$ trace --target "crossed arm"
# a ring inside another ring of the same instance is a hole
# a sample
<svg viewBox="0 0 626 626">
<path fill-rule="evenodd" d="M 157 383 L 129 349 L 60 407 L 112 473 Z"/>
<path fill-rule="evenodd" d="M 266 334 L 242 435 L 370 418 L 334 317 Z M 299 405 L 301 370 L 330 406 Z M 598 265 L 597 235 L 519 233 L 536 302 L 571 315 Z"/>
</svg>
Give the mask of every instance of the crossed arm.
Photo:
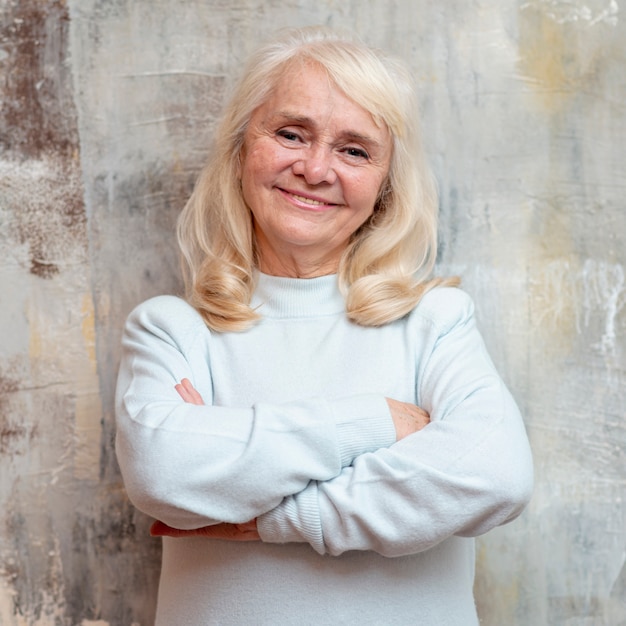
<svg viewBox="0 0 626 626">
<path fill-rule="evenodd" d="M 117 392 L 117 454 L 129 497 L 138 508 L 157 519 L 152 534 L 177 536 L 196 535 L 273 543 L 306 542 L 321 554 L 340 554 L 348 550 L 372 550 L 386 556 L 400 556 L 426 550 L 451 536 L 476 536 L 515 518 L 522 511 L 532 492 L 532 460 L 519 410 L 495 371 L 474 324 L 471 303 L 458 293 L 434 293 L 414 331 L 421 336 L 417 377 L 420 408 L 368 392 L 327 398 L 314 395 L 280 404 L 260 402 L 248 408 L 224 406 L 213 401 L 211 386 L 201 377 L 192 380 L 193 373 L 206 367 L 205 347 L 198 339 L 206 329 L 200 317 L 177 299 L 163 298 L 137 310 L 128 320 Z M 183 380 L 189 376 L 199 391 Z"/>
<path fill-rule="evenodd" d="M 176 529 L 158 520 L 153 523 L 150 530 L 151 536 L 187 537 L 192 536 L 202 536 L 208 538 L 235 541 L 257 541 L 261 539 L 257 529 L 256 518 L 244 523 L 221 523 L 190 530 Z M 397 441 L 424 428 L 430 421 L 428 413 L 416 405 L 386 398 L 394 425 Z M 184 402 L 196 405 L 205 405 L 202 397 L 189 380 L 185 378 L 174 387 Z"/>
</svg>

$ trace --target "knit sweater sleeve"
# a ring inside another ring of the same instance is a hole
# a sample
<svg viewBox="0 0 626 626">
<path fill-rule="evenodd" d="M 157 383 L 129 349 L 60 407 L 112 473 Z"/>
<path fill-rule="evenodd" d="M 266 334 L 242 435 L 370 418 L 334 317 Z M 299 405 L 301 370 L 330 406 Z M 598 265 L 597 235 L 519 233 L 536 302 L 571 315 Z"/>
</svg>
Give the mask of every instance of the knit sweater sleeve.
<svg viewBox="0 0 626 626">
<path fill-rule="evenodd" d="M 431 423 L 422 430 L 386 448 L 359 456 L 337 476 L 324 481 L 314 481 L 299 493 L 284 499 L 279 506 L 259 518 L 257 527 L 265 542 L 308 542 L 317 552 L 337 555 L 349 550 L 372 550 L 389 557 L 411 554 L 426 550 L 453 535 L 477 536 L 518 516 L 530 498 L 532 487 L 532 459 L 524 426 L 517 406 L 492 364 L 476 326 L 470 297 L 455 289 L 438 289 L 426 295 L 415 313 L 415 331 L 423 335 L 423 354 L 417 356 L 418 364 L 417 396 L 420 405 L 431 414 Z"/>
<path fill-rule="evenodd" d="M 183 301 L 172 296 L 159 296 L 137 307 L 128 318 L 122 341 L 122 356 L 116 394 L 116 450 L 126 489 L 132 502 L 142 511 L 176 528 L 189 529 L 220 522 L 245 522 L 277 506 L 286 495 L 302 491 L 311 480 L 323 482 L 335 477 L 359 455 L 392 444 L 395 439 L 393 425 L 385 399 L 377 394 L 363 394 L 332 400 L 317 398 L 283 404 L 260 404 L 247 408 L 213 406 L 208 330 L 198 313 Z M 173 386 L 187 377 L 204 398 L 205 407 L 184 403 Z"/>
</svg>

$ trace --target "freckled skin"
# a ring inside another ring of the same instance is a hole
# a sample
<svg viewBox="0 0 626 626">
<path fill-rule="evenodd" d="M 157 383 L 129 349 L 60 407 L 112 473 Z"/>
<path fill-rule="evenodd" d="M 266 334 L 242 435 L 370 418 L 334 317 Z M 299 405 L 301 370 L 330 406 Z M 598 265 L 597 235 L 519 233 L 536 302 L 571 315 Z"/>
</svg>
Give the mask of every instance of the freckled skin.
<svg viewBox="0 0 626 626">
<path fill-rule="evenodd" d="M 376 124 L 371 115 L 332 84 L 323 70 L 313 65 L 292 69 L 280 80 L 268 101 L 254 112 L 245 136 L 241 174 L 244 198 L 253 214 L 261 270 L 267 273 L 295 277 L 310 277 L 336 272 L 341 255 L 351 236 L 372 214 L 379 192 L 387 177 L 392 151 L 392 143 L 388 130 Z"/>
</svg>

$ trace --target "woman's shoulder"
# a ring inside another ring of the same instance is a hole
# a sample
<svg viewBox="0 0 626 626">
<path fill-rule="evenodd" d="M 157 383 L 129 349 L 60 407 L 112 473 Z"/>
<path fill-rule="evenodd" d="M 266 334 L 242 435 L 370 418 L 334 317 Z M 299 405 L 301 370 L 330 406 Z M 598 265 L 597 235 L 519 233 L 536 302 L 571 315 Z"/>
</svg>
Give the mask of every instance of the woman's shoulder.
<svg viewBox="0 0 626 626">
<path fill-rule="evenodd" d="M 160 295 L 148 299 L 137 305 L 130 313 L 127 320 L 127 326 L 139 326 L 146 329 L 161 329 L 171 334 L 177 334 L 181 332 L 187 332 L 190 328 L 201 326 L 207 328 L 199 312 L 182 298 L 172 295 Z"/>
<path fill-rule="evenodd" d="M 436 286 L 425 293 L 411 314 L 414 318 L 427 321 L 433 325 L 444 331 L 469 320 L 474 317 L 474 302 L 470 295 L 458 287 Z"/>
<path fill-rule="evenodd" d="M 195 309 L 181 297 L 173 295 L 156 295 L 140 303 L 132 310 L 130 315 L 152 315 L 189 314 L 198 313 Z"/>
</svg>

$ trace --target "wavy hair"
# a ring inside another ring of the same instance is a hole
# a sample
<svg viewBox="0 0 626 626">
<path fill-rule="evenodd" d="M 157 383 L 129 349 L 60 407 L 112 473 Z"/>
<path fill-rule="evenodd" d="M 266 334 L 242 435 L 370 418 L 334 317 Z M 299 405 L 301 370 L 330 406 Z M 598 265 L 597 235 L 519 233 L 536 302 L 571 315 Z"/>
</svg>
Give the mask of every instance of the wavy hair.
<svg viewBox="0 0 626 626">
<path fill-rule="evenodd" d="M 338 272 L 339 285 L 345 298 L 348 318 L 361 325 L 378 326 L 396 320 L 413 309 L 424 293 L 438 284 L 458 284 L 458 279 L 434 279 L 430 277 L 435 262 L 437 237 L 437 195 L 435 183 L 424 160 L 419 133 L 417 103 L 409 74 L 399 62 L 356 41 L 352 36 L 322 27 L 286 30 L 257 51 L 246 66 L 216 130 L 212 155 L 199 177 L 194 190 L 179 218 L 177 230 L 187 297 L 211 329 L 218 331 L 239 331 L 250 327 L 260 317 L 250 306 L 257 265 L 252 217 L 243 197 L 239 180 L 240 156 L 246 131 L 253 112 L 267 100 L 286 69 L 296 62 L 313 62 L 324 69 L 334 84 L 389 129 L 394 144 L 387 181 L 381 190 L 372 215 L 353 235 L 340 261 Z"/>
</svg>

